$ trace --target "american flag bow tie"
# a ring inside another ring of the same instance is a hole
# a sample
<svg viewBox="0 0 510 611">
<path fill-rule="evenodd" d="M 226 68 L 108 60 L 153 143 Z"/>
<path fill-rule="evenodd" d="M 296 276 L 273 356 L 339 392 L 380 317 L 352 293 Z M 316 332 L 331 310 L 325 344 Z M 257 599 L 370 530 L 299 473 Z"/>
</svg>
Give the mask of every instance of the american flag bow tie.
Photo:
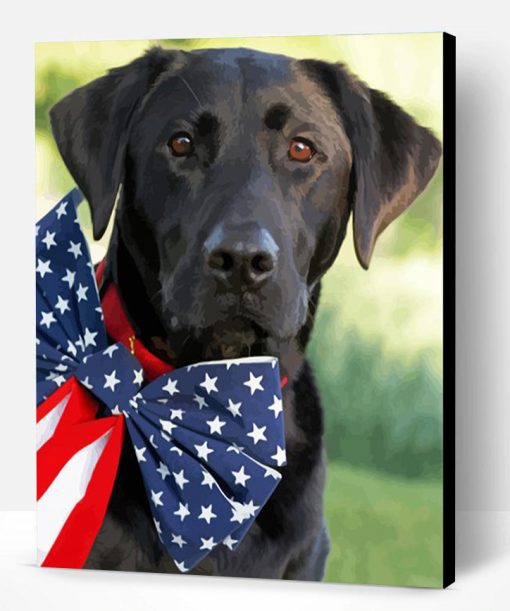
<svg viewBox="0 0 510 611">
<path fill-rule="evenodd" d="M 200 363 L 172 371 L 146 384 L 142 367 L 134 355 L 121 343 L 109 344 L 90 255 L 75 212 L 82 195 L 75 188 L 37 224 L 36 255 L 38 446 L 38 551 L 41 564 L 53 566 L 83 566 L 104 516 L 118 466 L 124 421 L 140 468 L 156 532 L 180 571 L 190 570 L 220 543 L 235 551 L 282 477 L 277 468 L 286 464 L 280 378 L 277 358 L 263 357 Z"/>
</svg>

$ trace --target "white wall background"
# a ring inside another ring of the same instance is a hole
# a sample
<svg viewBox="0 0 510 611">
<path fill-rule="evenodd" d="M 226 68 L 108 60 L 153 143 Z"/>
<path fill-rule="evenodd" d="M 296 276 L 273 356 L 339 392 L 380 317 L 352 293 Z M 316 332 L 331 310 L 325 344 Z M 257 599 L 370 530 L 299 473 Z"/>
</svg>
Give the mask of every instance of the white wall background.
<svg viewBox="0 0 510 611">
<path fill-rule="evenodd" d="M 34 174 L 33 45 L 34 41 L 311 34 L 372 33 L 445 30 L 457 36 L 458 69 L 457 164 L 458 297 L 457 436 L 457 500 L 459 509 L 510 510 L 510 252 L 510 205 L 507 182 L 510 174 L 510 49 L 508 21 L 502 1 L 464 2 L 389 0 L 360 0 L 353 2 L 258 0 L 254 2 L 231 2 L 224 0 L 174 2 L 149 0 L 130 6 L 128 2 L 90 0 L 83 2 L 65 1 L 4 4 L 1 21 L 0 122 L 1 214 L 0 231 L 1 292 L 0 333 L 0 414 L 0 509 L 32 509 L 35 485 L 33 406 L 35 396 L 33 322 L 34 311 L 33 264 Z"/>
</svg>

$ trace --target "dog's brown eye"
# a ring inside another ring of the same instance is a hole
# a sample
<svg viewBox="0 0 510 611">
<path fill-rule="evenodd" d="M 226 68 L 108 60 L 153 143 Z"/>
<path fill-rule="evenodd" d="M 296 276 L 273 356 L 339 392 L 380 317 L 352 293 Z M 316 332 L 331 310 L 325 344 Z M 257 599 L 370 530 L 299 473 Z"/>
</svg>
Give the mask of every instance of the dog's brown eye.
<svg viewBox="0 0 510 611">
<path fill-rule="evenodd" d="M 315 150 L 311 144 L 302 139 L 295 138 L 291 140 L 289 144 L 289 148 L 288 152 L 290 159 L 301 162 L 306 162 L 310 161 L 315 154 Z"/>
<path fill-rule="evenodd" d="M 178 157 L 190 155 L 193 151 L 193 142 L 191 138 L 188 134 L 184 133 L 179 133 L 172 136 L 169 142 L 169 146 L 174 156 L 178 156 Z"/>
</svg>

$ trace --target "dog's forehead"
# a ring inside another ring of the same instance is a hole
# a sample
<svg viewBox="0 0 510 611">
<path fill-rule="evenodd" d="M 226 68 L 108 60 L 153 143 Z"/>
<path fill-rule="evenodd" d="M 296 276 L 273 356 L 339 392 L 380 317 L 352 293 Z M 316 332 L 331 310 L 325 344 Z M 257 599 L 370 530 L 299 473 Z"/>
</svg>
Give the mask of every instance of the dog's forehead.
<svg viewBox="0 0 510 611">
<path fill-rule="evenodd" d="M 240 48 L 236 49 L 209 49 L 196 51 L 186 54 L 186 60 L 183 66 L 183 73 L 191 74 L 202 77 L 211 87 L 242 81 L 245 85 L 250 85 L 256 88 L 278 84 L 284 84 L 292 79 L 292 66 L 296 60 L 287 56 L 261 52 L 249 49 Z"/>
<path fill-rule="evenodd" d="M 271 104 L 285 102 L 307 113 L 313 110 L 313 106 L 320 94 L 319 89 L 300 67 L 299 60 L 286 56 L 267 53 L 242 48 L 230 49 L 210 49 L 181 53 L 178 61 L 173 63 L 166 75 L 160 80 L 160 94 L 179 106 L 189 107 L 196 104 L 210 109 L 216 105 L 228 108 L 231 113 L 240 112 L 257 109 L 262 112 Z"/>
<path fill-rule="evenodd" d="M 142 137 L 149 142 L 151 138 L 159 139 L 172 130 L 186 130 L 202 116 L 212 117 L 220 129 L 224 140 L 248 134 L 254 135 L 267 129 L 269 123 L 267 119 L 273 111 L 283 112 L 290 130 L 306 124 L 310 129 L 323 133 L 323 140 L 331 140 L 341 144 L 342 148 L 349 149 L 342 123 L 333 102 L 320 85 L 313 80 L 298 59 L 246 49 L 234 49 L 228 48 L 174 53 L 173 60 L 146 97 L 140 111 L 136 139 Z"/>
</svg>

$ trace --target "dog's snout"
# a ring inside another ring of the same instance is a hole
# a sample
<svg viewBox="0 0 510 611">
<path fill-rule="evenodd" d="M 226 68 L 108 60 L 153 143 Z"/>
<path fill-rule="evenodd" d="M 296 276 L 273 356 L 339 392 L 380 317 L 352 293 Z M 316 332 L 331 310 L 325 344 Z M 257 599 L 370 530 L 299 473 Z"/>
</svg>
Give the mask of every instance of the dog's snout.
<svg viewBox="0 0 510 611">
<path fill-rule="evenodd" d="M 241 229 L 229 231 L 223 228 L 215 229 L 205 244 L 204 250 L 206 266 L 209 272 L 218 279 L 231 285 L 245 285 L 251 287 L 257 287 L 263 283 L 274 273 L 277 263 L 278 247 L 268 231 L 264 229 L 245 231 Z"/>
</svg>

